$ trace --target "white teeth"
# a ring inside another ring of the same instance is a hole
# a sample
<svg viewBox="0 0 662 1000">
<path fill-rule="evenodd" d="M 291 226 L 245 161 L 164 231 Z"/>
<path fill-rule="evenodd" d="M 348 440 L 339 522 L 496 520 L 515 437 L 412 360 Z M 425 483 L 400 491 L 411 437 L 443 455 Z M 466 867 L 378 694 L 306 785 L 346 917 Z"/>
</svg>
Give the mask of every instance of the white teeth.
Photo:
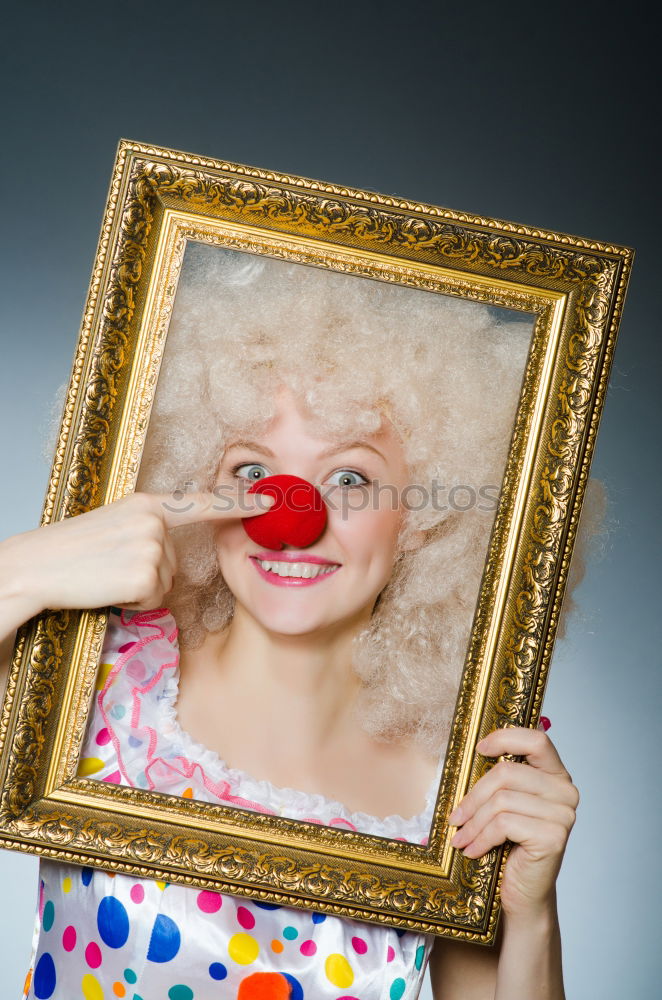
<svg viewBox="0 0 662 1000">
<path fill-rule="evenodd" d="M 319 564 L 304 562 L 293 562 L 264 561 L 258 559 L 260 566 L 264 569 L 282 577 L 288 577 L 311 578 L 327 573 L 337 568 L 335 565 L 325 566 Z"/>
</svg>

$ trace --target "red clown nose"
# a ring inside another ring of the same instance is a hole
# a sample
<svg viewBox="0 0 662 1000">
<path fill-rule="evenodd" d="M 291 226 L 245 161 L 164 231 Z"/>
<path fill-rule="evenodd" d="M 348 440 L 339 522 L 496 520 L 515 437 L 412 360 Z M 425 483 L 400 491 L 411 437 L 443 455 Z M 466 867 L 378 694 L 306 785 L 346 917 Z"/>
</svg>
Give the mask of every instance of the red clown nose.
<svg viewBox="0 0 662 1000">
<path fill-rule="evenodd" d="M 280 550 L 285 543 L 302 548 L 312 545 L 323 533 L 327 519 L 327 510 L 321 495 L 315 486 L 305 480 L 293 475 L 274 475 L 255 482 L 247 493 L 263 493 L 275 498 L 275 503 L 266 513 L 241 520 L 246 532 L 253 541 L 272 550 Z"/>
</svg>

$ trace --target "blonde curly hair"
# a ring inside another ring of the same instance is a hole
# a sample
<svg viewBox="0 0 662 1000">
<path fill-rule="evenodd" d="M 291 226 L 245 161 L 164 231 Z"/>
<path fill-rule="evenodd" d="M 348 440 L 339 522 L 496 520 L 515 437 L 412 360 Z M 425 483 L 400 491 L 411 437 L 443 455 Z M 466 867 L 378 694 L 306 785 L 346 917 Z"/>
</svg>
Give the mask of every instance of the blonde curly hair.
<svg viewBox="0 0 662 1000">
<path fill-rule="evenodd" d="M 277 387 L 286 386 L 306 410 L 317 436 L 337 441 L 378 431 L 386 415 L 401 438 L 411 479 L 427 502 L 410 504 L 398 539 L 400 548 L 391 579 L 379 596 L 369 624 L 353 641 L 353 665 L 362 682 L 361 718 L 367 731 L 379 739 L 411 739 L 437 754 L 448 736 L 532 333 L 531 317 L 409 287 L 192 242 L 185 253 L 137 488 L 166 493 L 192 480 L 199 489 L 212 489 L 221 454 L 232 439 L 262 434 L 276 415 Z M 224 629 L 232 617 L 235 600 L 219 570 L 212 524 L 198 524 L 174 530 L 179 572 L 168 602 L 178 623 L 182 646 L 199 647 L 206 633 Z M 425 541 L 408 548 L 421 530 Z"/>
</svg>

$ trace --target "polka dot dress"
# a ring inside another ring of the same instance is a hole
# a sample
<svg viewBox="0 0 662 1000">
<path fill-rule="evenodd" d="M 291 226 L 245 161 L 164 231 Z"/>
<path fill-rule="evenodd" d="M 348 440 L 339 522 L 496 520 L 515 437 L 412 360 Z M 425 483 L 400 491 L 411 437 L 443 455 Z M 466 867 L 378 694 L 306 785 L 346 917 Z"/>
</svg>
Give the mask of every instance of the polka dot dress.
<svg viewBox="0 0 662 1000">
<path fill-rule="evenodd" d="M 418 996 L 433 937 L 177 885 L 42 860 L 32 962 L 25 982 L 24 1000 L 215 1000 L 412 1000 Z M 178 652 L 175 621 L 166 609 L 133 615 L 112 613 L 103 650 L 97 696 L 79 771 L 104 780 L 326 824 L 423 842 L 431 822 L 435 784 L 424 813 L 407 821 L 395 816 L 380 819 L 347 811 L 340 803 L 287 789 L 280 789 L 227 767 L 216 754 L 193 743 L 176 723 Z"/>
</svg>

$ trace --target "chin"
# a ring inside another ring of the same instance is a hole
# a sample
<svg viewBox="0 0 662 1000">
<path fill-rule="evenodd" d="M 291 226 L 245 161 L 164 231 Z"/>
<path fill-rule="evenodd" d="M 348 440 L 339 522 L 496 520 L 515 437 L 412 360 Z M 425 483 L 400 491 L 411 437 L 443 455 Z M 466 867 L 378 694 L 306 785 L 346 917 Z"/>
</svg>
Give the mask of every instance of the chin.
<svg viewBox="0 0 662 1000">
<path fill-rule="evenodd" d="M 267 631 L 277 635 L 292 636 L 301 636 L 310 635 L 333 626 L 334 622 L 322 621 L 317 620 L 308 622 L 302 621 L 300 616 L 296 617 L 285 616 L 283 617 L 263 618 L 257 617 L 256 619 L 261 626 Z"/>
</svg>

